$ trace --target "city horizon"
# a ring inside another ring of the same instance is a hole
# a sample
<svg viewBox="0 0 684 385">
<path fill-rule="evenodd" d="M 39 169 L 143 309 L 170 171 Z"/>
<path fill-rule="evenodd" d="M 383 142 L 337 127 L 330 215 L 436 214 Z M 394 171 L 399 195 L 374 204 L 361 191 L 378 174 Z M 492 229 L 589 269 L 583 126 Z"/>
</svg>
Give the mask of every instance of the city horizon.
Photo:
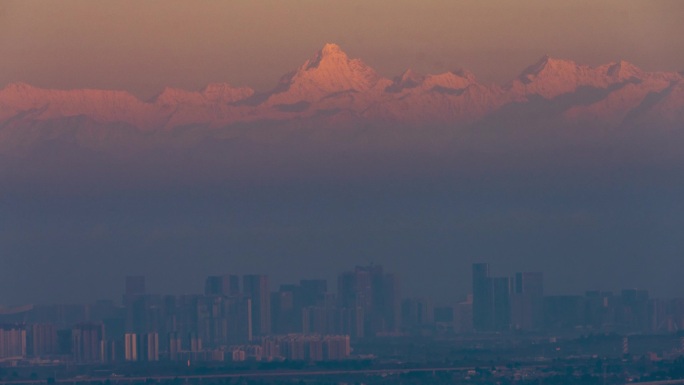
<svg viewBox="0 0 684 385">
<path fill-rule="evenodd" d="M 4 309 L 0 313 L 0 362 L 19 362 L 33 358 L 37 366 L 45 365 L 44 359 L 52 357 L 59 363 L 112 364 L 165 361 L 170 362 L 197 361 L 201 362 L 288 361 L 308 360 L 312 362 L 362 359 L 363 355 L 352 354 L 352 346 L 374 346 L 376 339 L 384 339 L 479 340 L 529 338 L 534 345 L 541 338 L 555 344 L 559 335 L 571 342 L 575 338 L 592 340 L 593 335 L 622 336 L 623 355 L 630 351 L 628 340 L 631 335 L 677 337 L 684 326 L 684 298 L 664 299 L 651 297 L 646 289 L 626 289 L 616 294 L 595 290 L 576 295 L 547 295 L 543 272 L 518 272 L 512 277 L 493 274 L 488 263 L 475 263 L 471 265 L 472 293 L 466 300 L 450 305 L 437 304 L 428 298 L 418 298 L 402 293 L 402 280 L 379 265 L 358 266 L 339 273 L 336 284 L 329 285 L 326 279 L 301 279 L 299 283 L 271 286 L 267 275 L 259 274 L 206 276 L 203 294 L 167 295 L 150 293 L 144 276 L 126 276 L 122 301 L 97 301 L 92 304 L 53 304 Z M 383 342 L 375 348 L 383 350 Z"/>
<path fill-rule="evenodd" d="M 193 295 L 202 293 L 206 278 L 217 276 L 224 276 L 233 275 L 239 277 L 254 275 L 262 275 L 271 278 L 275 276 L 265 271 L 237 272 L 233 271 L 220 274 L 210 273 L 196 282 L 194 290 L 170 291 L 155 288 L 155 283 L 164 282 L 158 278 L 154 280 L 150 280 L 148 275 L 132 274 L 126 274 L 119 277 L 119 283 L 124 284 L 127 277 L 143 277 L 146 284 L 146 294 L 155 295 Z M 540 270 L 518 270 L 514 269 L 508 273 L 497 272 L 498 276 L 514 277 L 517 273 L 542 273 L 547 280 L 545 287 L 546 293 L 554 296 L 577 295 L 592 291 L 609 292 L 617 294 L 621 291 L 634 289 L 645 290 L 655 294 L 647 287 L 624 286 L 620 287 L 588 287 L 574 291 L 562 291 L 550 289 L 554 287 L 552 278 Z M 100 301 L 118 301 L 126 291 L 122 291 L 109 297 L 94 297 L 77 301 L 67 301 L 56 299 L 43 302 L 39 300 L 0 303 L 0 309 L 5 308 L 20 307 L 24 305 L 84 304 Z M 437 294 L 433 291 L 431 296 L 428 292 L 419 292 L 418 294 L 408 293 L 407 298 L 425 298 L 433 300 L 438 304 L 450 305 L 463 301 L 473 294 L 471 290 L 456 294 L 449 300 L 445 294 Z M 308 276 L 291 279 L 283 278 L 271 281 L 274 287 L 286 286 L 304 280 L 323 280 L 327 282 L 334 282 L 340 275 L 332 273 L 327 276 Z M 684 291 L 680 295 L 673 293 L 666 295 L 655 295 L 660 298 L 672 299 L 679 298 L 684 298 Z M 471 271 L 469 270 L 464 273 L 469 285 L 472 280 Z M 368 265 L 360 264 L 353 265 L 357 267 L 372 266 L 386 267 L 388 265 L 376 265 L 372 263 Z M 405 277 L 398 276 L 403 284 L 407 284 Z M 472 264 L 490 264 L 487 262 L 476 262 Z M 416 285 L 409 285 L 414 290 Z"/>
<path fill-rule="evenodd" d="M 0 0 L 0 385 L 450 385 L 455 384 L 684 385 L 684 0 L 622 0 L 551 2 L 547 0 L 309 1 L 184 1 Z"/>
</svg>

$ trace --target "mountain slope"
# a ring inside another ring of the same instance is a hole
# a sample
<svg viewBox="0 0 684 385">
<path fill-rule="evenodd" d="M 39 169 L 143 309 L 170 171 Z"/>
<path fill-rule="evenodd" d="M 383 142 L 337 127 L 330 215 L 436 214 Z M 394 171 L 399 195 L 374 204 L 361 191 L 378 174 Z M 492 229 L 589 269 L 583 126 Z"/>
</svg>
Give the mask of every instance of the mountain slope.
<svg viewBox="0 0 684 385">
<path fill-rule="evenodd" d="M 472 73 L 463 70 L 424 75 L 409 70 L 393 79 L 383 78 L 359 59 L 352 59 L 336 44 L 326 44 L 323 48 L 296 69 L 282 77 L 278 85 L 268 92 L 256 94 L 252 89 L 219 83 L 211 84 L 199 92 L 167 88 L 150 101 L 143 101 L 124 91 L 94 90 L 54 90 L 42 89 L 25 84 L 11 84 L 0 91 L 0 128 L 20 136 L 23 129 L 47 125 L 34 123 L 63 122 L 67 119 L 81 117 L 71 123 L 86 122 L 90 131 L 108 130 L 123 126 L 152 131 L 181 129 L 188 127 L 212 129 L 262 121 L 274 122 L 294 122 L 301 125 L 314 124 L 322 129 L 327 124 L 373 124 L 396 123 L 418 127 L 424 124 L 470 125 L 482 121 L 523 124 L 536 121 L 601 125 L 615 127 L 637 123 L 641 125 L 662 122 L 675 127 L 684 125 L 684 81 L 680 73 L 648 73 L 624 61 L 592 67 L 546 56 L 527 68 L 514 80 L 504 86 L 480 84 Z"/>
</svg>

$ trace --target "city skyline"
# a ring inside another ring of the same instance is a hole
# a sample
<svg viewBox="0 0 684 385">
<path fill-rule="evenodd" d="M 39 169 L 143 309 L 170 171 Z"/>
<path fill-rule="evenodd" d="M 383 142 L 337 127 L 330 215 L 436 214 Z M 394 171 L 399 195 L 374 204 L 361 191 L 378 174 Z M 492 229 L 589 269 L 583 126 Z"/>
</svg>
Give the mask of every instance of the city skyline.
<svg viewBox="0 0 684 385">
<path fill-rule="evenodd" d="M 367 265 L 357 265 L 351 270 L 335 273 L 327 277 L 318 277 L 306 276 L 283 281 L 274 281 L 271 275 L 264 272 L 258 273 L 253 272 L 239 273 L 235 272 L 219 274 L 214 272 L 195 283 L 195 291 L 174 292 L 162 291 L 150 285 L 149 277 L 142 275 L 128 275 L 121 277 L 124 283 L 123 290 L 119 290 L 119 294 L 113 296 L 88 299 L 80 302 L 62 302 L 58 300 L 49 302 L 24 302 L 1 304 L 0 309 L 10 310 L 42 305 L 95 303 L 99 301 L 115 301 L 123 295 L 124 303 L 127 297 L 140 295 L 171 296 L 199 295 L 216 296 L 229 296 L 245 294 L 250 297 L 262 298 L 269 305 L 271 300 L 264 297 L 265 293 L 277 293 L 276 289 L 287 291 L 298 285 L 305 285 L 313 290 L 337 295 L 351 288 L 358 289 L 355 283 L 344 284 L 345 277 L 353 277 L 360 273 L 364 276 L 363 280 L 369 284 L 374 273 L 384 277 L 384 265 L 371 264 Z M 496 285 L 497 280 L 505 280 L 505 286 L 510 294 L 516 293 L 521 294 L 532 292 L 539 296 L 569 296 L 584 295 L 588 293 L 618 293 L 631 290 L 651 292 L 648 287 L 635 287 L 631 286 L 608 288 L 587 287 L 571 292 L 557 292 L 549 289 L 549 284 L 553 285 L 553 278 L 549 279 L 548 274 L 538 270 L 521 270 L 517 268 L 505 273 L 491 269 L 490 262 L 475 262 L 464 273 L 469 289 L 462 294 L 447 293 L 448 298 L 439 296 L 435 298 L 425 293 L 406 291 L 406 287 L 412 288 L 411 280 L 393 273 L 386 273 L 389 278 L 398 282 L 403 299 L 420 298 L 428 299 L 436 305 L 453 306 L 478 295 L 495 295 L 491 292 L 482 294 L 482 285 Z M 667 296 L 653 296 L 668 299 L 684 298 L 684 293 Z M 254 321 L 264 323 L 266 330 L 270 330 L 270 321 Z M 337 299 L 344 302 L 344 296 Z M 351 301 L 358 300 L 354 296 Z M 258 304 L 258 299 L 256 306 L 267 306 Z M 269 313 L 265 318 L 271 318 Z M 270 307 L 266 312 L 271 313 Z"/>
<path fill-rule="evenodd" d="M 447 375 L 489 383 L 492 375 L 513 381 L 543 378 L 596 379 L 618 384 L 628 374 L 634 378 L 678 378 L 678 372 L 657 370 L 680 364 L 684 346 L 684 297 L 666 299 L 651 297 L 647 290 L 627 289 L 618 293 L 590 290 L 578 295 L 550 295 L 545 292 L 543 272 L 519 272 L 512 276 L 496 275 L 487 262 L 471 265 L 472 296 L 451 305 L 437 304 L 430 299 L 402 295 L 402 281 L 379 265 L 354 266 L 337 275 L 337 292 L 323 279 L 308 279 L 274 288 L 264 274 L 215 274 L 205 277 L 204 294 L 151 294 L 144 276 L 128 276 L 123 280 L 122 301 L 100 300 L 90 304 L 58 304 L 2 310 L 0 314 L 0 373 L 7 380 L 6 368 L 13 368 L 11 383 L 32 383 L 44 377 L 49 381 L 111 382 L 144 380 L 148 383 L 174 378 L 196 381 L 264 376 L 273 378 L 296 377 L 382 376 L 384 382 L 398 369 L 414 378 L 425 370 L 442 379 Z M 616 367 L 609 375 L 604 366 Z"/>
<path fill-rule="evenodd" d="M 0 385 L 45 384 L 122 385 L 417 384 L 684 384 L 684 0 L 515 0 L 342 0 L 184 1 L 0 0 Z"/>
</svg>

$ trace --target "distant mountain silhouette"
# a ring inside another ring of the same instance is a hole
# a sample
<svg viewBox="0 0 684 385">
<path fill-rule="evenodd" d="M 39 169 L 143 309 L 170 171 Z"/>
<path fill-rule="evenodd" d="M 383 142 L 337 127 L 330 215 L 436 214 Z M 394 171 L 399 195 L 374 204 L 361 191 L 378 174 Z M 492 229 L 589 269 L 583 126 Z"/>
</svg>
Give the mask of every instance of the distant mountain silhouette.
<svg viewBox="0 0 684 385">
<path fill-rule="evenodd" d="M 89 140 L 111 140 L 112 133 L 107 131 L 125 129 L 144 132 L 156 132 L 192 128 L 199 131 L 235 126 L 247 127 L 260 122 L 271 124 L 314 124 L 323 130 L 326 124 L 398 124 L 419 127 L 425 125 L 446 124 L 455 128 L 479 123 L 521 125 L 536 122 L 624 127 L 630 125 L 684 127 L 684 76 L 675 72 L 646 72 L 624 61 L 592 67 L 546 56 L 523 71 L 517 78 L 502 86 L 481 84 L 471 73 L 463 70 L 433 75 L 423 75 L 410 70 L 393 79 L 383 78 L 359 59 L 350 59 L 336 44 L 328 44 L 295 70 L 285 75 L 272 90 L 262 93 L 243 87 L 238 88 L 225 84 L 211 84 L 199 92 L 167 88 L 149 101 L 142 101 L 127 92 L 89 89 L 63 90 L 42 89 L 21 83 L 10 84 L 0 91 L 0 145 L 6 147 L 16 143 L 26 143 L 49 136 L 76 135 L 77 130 L 86 130 Z"/>
</svg>

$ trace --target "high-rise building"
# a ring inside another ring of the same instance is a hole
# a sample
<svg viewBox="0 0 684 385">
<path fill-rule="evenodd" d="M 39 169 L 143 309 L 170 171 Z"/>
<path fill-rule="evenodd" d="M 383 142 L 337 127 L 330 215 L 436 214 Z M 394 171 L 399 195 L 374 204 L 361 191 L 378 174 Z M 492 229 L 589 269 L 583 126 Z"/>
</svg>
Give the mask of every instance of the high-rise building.
<svg viewBox="0 0 684 385">
<path fill-rule="evenodd" d="M 572 320 L 572 323 L 566 325 L 566 327 L 578 323 L 583 324 L 595 330 L 607 330 L 612 329 L 615 324 L 615 311 L 616 305 L 620 302 L 612 292 L 593 290 L 587 291 L 583 300 L 584 304 L 581 319 Z M 551 317 L 555 318 L 555 324 L 549 325 L 558 329 L 557 324 L 562 324 L 561 320 L 569 321 L 573 318 L 563 317 L 553 317 L 558 311 L 551 311 L 554 307 L 545 306 L 547 318 Z M 548 297 L 544 299 L 548 303 Z"/>
<path fill-rule="evenodd" d="M 367 335 L 365 328 L 367 317 L 366 318 L 362 306 L 348 308 L 348 307 L 338 309 L 336 314 L 337 322 L 335 326 L 335 331 L 341 334 L 349 335 L 353 338 L 359 338 L 366 337 Z"/>
<path fill-rule="evenodd" d="M 151 332 L 140 335 L 137 346 L 138 348 L 138 352 L 137 356 L 139 360 L 151 362 L 152 361 L 159 361 L 159 337 L 157 332 Z"/>
<path fill-rule="evenodd" d="M 319 306 L 324 301 L 327 290 L 327 281 L 323 279 L 310 279 L 306 280 L 300 280 L 301 304 L 302 307 L 313 306 Z"/>
<path fill-rule="evenodd" d="M 562 295 L 558 296 L 544 296 L 544 319 L 545 329 L 552 330 L 575 330 L 579 327 L 585 327 L 587 318 L 588 304 L 584 297 L 576 295 Z"/>
<path fill-rule="evenodd" d="M 381 289 L 378 300 L 374 304 L 374 311 L 379 313 L 382 320 L 380 328 L 382 332 L 389 333 L 396 333 L 400 331 L 401 323 L 401 298 L 400 283 L 398 277 L 393 274 L 383 274 L 382 279 Z"/>
<path fill-rule="evenodd" d="M 473 324 L 474 329 L 480 331 L 500 331 L 509 329 L 511 322 L 511 279 L 508 277 L 492 277 L 490 274 L 489 265 L 485 263 L 475 263 L 472 268 L 473 302 L 472 301 Z"/>
<path fill-rule="evenodd" d="M 621 301 L 616 321 L 617 325 L 622 328 L 624 332 L 646 332 L 651 331 L 650 324 L 651 314 L 649 304 L 649 294 L 647 290 L 639 289 L 624 289 L 621 294 Z"/>
<path fill-rule="evenodd" d="M 458 333 L 468 333 L 473 331 L 473 316 L 472 297 L 470 294 L 465 300 L 458 303 L 454 308 L 455 312 L 455 320 L 454 331 Z"/>
<path fill-rule="evenodd" d="M 472 306 L 473 316 L 473 326 L 475 330 L 482 331 L 492 330 L 493 326 L 493 288 L 490 276 L 489 264 L 485 263 L 477 263 L 472 265 L 472 286 L 473 302 Z"/>
<path fill-rule="evenodd" d="M 225 274 L 227 275 L 215 276 L 208 276 L 205 282 L 205 295 L 210 296 L 224 296 L 237 295 L 240 293 L 239 286 L 239 277 L 236 275 Z"/>
<path fill-rule="evenodd" d="M 493 302 L 492 311 L 492 330 L 499 331 L 509 330 L 511 322 L 511 308 L 510 304 L 511 286 L 511 281 L 509 277 L 493 277 L 495 278 L 490 278 L 492 283 L 492 298 Z"/>
<path fill-rule="evenodd" d="M 390 333 L 397 332 L 400 326 L 401 306 L 399 281 L 397 277 L 391 274 L 384 274 L 381 266 L 376 265 L 356 266 L 354 271 L 341 273 L 338 278 L 338 288 L 339 308 L 344 309 L 362 309 L 364 324 L 363 330 L 368 335 L 375 335 L 379 333 Z"/>
<path fill-rule="evenodd" d="M 223 302 L 229 298 L 221 296 L 203 296 L 197 300 L 197 332 L 206 347 L 218 347 L 227 342 L 227 321 L 223 311 Z"/>
<path fill-rule="evenodd" d="M 75 362 L 105 362 L 105 334 L 104 325 L 100 322 L 89 322 L 76 325 L 72 330 L 72 351 Z"/>
<path fill-rule="evenodd" d="M 57 330 L 57 353 L 61 355 L 67 355 L 72 353 L 72 329 L 64 329 L 62 330 Z"/>
<path fill-rule="evenodd" d="M 539 272 L 517 272 L 515 280 L 515 293 L 528 293 L 532 294 L 536 296 L 543 296 L 544 290 L 543 277 L 543 273 Z"/>
<path fill-rule="evenodd" d="M 339 335 L 341 336 L 326 336 L 323 341 L 323 351 L 324 357 L 328 360 L 338 360 L 345 359 L 349 357 L 351 351 L 350 344 L 350 340 L 349 336 L 343 335 L 345 336 Z"/>
<path fill-rule="evenodd" d="M 22 324 L 8 324 L 4 325 L 0 325 L 0 359 L 9 358 L 22 358 L 26 357 L 27 351 L 27 339 L 25 326 Z"/>
<path fill-rule="evenodd" d="M 125 292 L 123 296 L 123 304 L 126 310 L 125 329 L 126 331 L 139 333 L 146 332 L 148 328 L 147 311 L 149 307 L 148 297 L 145 293 L 145 276 L 126 276 Z"/>
<path fill-rule="evenodd" d="M 275 334 L 302 333 L 302 311 L 299 302 L 300 297 L 298 287 L 293 285 L 283 285 L 278 292 L 271 293 L 271 301 L 272 329 Z"/>
<path fill-rule="evenodd" d="M 46 357 L 57 353 L 57 333 L 55 325 L 51 323 L 40 323 L 31 325 L 28 331 L 28 344 L 29 354 L 35 357 Z"/>
<path fill-rule="evenodd" d="M 251 302 L 252 330 L 254 335 L 259 336 L 267 335 L 271 333 L 271 313 L 269 284 L 267 275 L 245 275 L 243 278 L 243 294 L 251 298 Z"/>
<path fill-rule="evenodd" d="M 543 326 L 543 274 L 540 272 L 518 272 L 515 277 L 514 291 L 511 297 L 511 324 L 513 329 L 524 330 L 540 330 Z"/>
<path fill-rule="evenodd" d="M 435 324 L 435 329 L 439 332 L 443 332 L 454 331 L 456 326 L 457 318 L 457 314 L 456 309 L 452 306 L 438 306 L 433 309 L 433 317 Z"/>
<path fill-rule="evenodd" d="M 202 339 L 195 332 L 191 332 L 188 336 L 188 344 L 189 348 L 188 350 L 192 352 L 198 352 L 202 351 L 203 347 L 202 346 Z"/>
<path fill-rule="evenodd" d="M 174 361 L 179 360 L 179 355 L 182 350 L 182 343 L 180 335 L 178 332 L 170 332 L 168 335 L 168 344 L 169 360 Z"/>
<path fill-rule="evenodd" d="M 125 361 L 132 361 L 130 362 L 138 361 L 138 339 L 136 333 L 125 333 L 124 338 L 124 357 Z"/>
<path fill-rule="evenodd" d="M 320 301 L 317 301 L 317 306 L 307 306 L 302 308 L 302 332 L 306 334 L 332 334 L 341 333 L 340 328 L 341 310 L 338 306 L 336 295 L 332 293 L 325 293 Z"/>
<path fill-rule="evenodd" d="M 425 298 L 407 298 L 402 300 L 401 311 L 401 319 L 402 329 L 410 331 L 418 330 L 433 323 L 433 308 L 430 300 Z"/>
<path fill-rule="evenodd" d="M 338 277 L 338 306 L 341 308 L 348 308 L 355 307 L 359 303 L 357 290 L 356 279 L 356 274 L 353 272 L 342 272 Z"/>
<path fill-rule="evenodd" d="M 226 335 L 227 333 L 227 342 L 234 343 L 243 343 L 252 341 L 253 337 L 253 332 L 252 301 L 250 297 L 242 296 L 234 296 L 223 299 L 223 314 L 226 320 L 227 326 Z"/>
</svg>

